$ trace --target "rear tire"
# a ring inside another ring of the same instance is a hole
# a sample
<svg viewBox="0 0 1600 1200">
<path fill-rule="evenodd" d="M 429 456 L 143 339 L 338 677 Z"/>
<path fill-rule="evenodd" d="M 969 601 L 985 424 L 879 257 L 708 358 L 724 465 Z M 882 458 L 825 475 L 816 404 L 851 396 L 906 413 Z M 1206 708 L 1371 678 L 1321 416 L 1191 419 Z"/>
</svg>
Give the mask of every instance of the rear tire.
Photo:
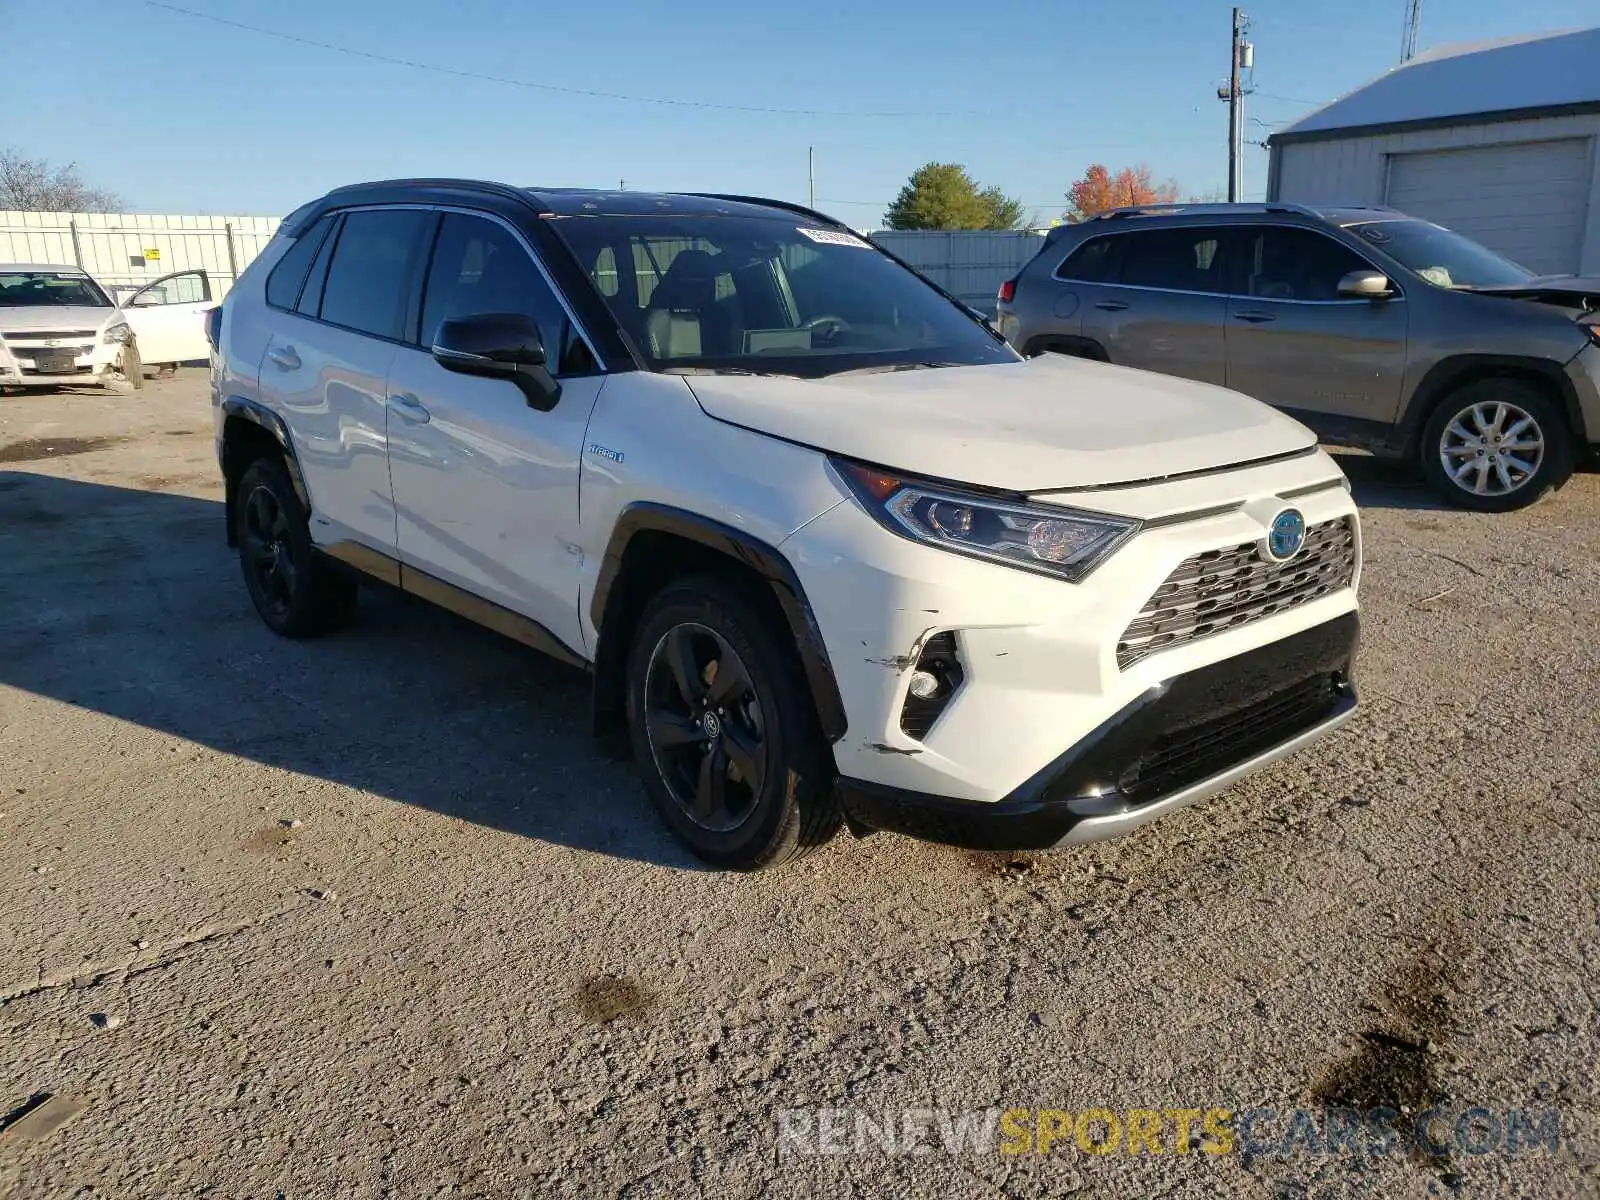
<svg viewBox="0 0 1600 1200">
<path fill-rule="evenodd" d="M 252 601 L 265 624 L 283 637 L 302 638 L 330 632 L 348 623 L 354 612 L 358 589 L 354 580 L 331 567 L 315 550 L 310 537 L 306 513 L 280 460 L 264 456 L 249 464 L 237 488 L 234 517 L 241 566 Z"/>
<path fill-rule="evenodd" d="M 832 758 L 793 652 L 758 599 L 719 577 L 701 576 L 670 586 L 648 603 L 635 633 L 627 667 L 627 706 L 633 756 L 664 821 L 697 857 L 719 868 L 756 871 L 789 862 L 826 843 L 841 825 Z"/>
<path fill-rule="evenodd" d="M 1526 380 L 1506 377 L 1481 379 L 1451 392 L 1437 406 L 1423 430 L 1418 451 L 1421 466 L 1431 485 L 1446 502 L 1471 511 L 1506 512 L 1526 507 L 1566 483 L 1574 468 L 1573 439 L 1562 411 L 1543 389 Z"/>
</svg>

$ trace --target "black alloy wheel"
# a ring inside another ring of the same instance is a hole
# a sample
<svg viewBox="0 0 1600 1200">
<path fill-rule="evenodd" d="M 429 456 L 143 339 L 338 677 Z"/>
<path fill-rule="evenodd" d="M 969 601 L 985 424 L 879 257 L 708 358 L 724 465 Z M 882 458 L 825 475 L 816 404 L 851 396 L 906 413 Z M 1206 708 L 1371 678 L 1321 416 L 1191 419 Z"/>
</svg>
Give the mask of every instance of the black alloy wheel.
<svg viewBox="0 0 1600 1200">
<path fill-rule="evenodd" d="M 684 621 L 663 633 L 652 650 L 645 686 L 645 725 L 653 760 L 674 800 L 693 824 L 713 832 L 730 832 L 749 818 L 756 805 L 768 770 L 764 719 L 747 667 L 724 638 L 704 625 Z"/>
<path fill-rule="evenodd" d="M 291 540 L 289 519 L 281 503 L 267 484 L 257 484 L 243 500 L 241 539 L 241 554 L 250 588 L 269 624 L 276 627 L 287 621 L 294 600 L 297 575 L 294 547 Z"/>
</svg>

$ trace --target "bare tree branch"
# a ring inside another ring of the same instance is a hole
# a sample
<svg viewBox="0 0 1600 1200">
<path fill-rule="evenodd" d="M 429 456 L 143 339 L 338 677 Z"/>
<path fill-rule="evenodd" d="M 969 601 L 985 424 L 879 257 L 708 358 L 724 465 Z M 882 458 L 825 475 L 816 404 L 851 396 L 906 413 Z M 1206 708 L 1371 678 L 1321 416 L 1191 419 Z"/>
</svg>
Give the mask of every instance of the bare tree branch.
<svg viewBox="0 0 1600 1200">
<path fill-rule="evenodd" d="M 68 212 L 117 212 L 126 208 L 126 201 L 114 192 L 84 184 L 75 163 L 54 166 L 44 159 L 28 157 L 10 147 L 0 150 L 0 210 Z"/>
</svg>

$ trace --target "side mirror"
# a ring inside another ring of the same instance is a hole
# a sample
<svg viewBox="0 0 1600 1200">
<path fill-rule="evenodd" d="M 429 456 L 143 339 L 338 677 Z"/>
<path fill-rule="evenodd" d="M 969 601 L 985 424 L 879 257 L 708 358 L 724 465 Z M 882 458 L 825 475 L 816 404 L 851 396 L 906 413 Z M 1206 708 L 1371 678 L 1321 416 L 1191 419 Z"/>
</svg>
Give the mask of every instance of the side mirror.
<svg viewBox="0 0 1600 1200">
<path fill-rule="evenodd" d="M 543 411 L 552 409 L 559 398 L 560 386 L 547 369 L 547 356 L 539 329 L 531 319 L 521 314 L 481 314 L 442 322 L 431 347 L 432 356 L 444 368 L 457 373 L 510 380 L 523 392 L 530 406 Z"/>
<path fill-rule="evenodd" d="M 1337 287 L 1338 295 L 1343 298 L 1376 300 L 1387 299 L 1395 293 L 1389 278 L 1379 272 L 1371 270 L 1359 270 L 1348 273 L 1341 278 Z"/>
<path fill-rule="evenodd" d="M 162 297 L 153 292 L 143 292 L 133 297 L 130 303 L 132 307 L 147 307 L 160 306 L 162 302 Z"/>
</svg>

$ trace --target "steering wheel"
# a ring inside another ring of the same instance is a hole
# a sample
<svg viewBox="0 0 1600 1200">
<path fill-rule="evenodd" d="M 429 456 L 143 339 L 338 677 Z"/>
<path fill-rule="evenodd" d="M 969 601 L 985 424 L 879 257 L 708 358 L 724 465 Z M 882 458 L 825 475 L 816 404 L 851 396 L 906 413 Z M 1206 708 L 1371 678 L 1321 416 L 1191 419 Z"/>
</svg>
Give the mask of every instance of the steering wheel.
<svg viewBox="0 0 1600 1200">
<path fill-rule="evenodd" d="M 825 313 L 816 315 L 802 322 L 800 327 L 816 334 L 823 326 L 832 326 L 832 332 L 826 335 L 823 340 L 830 341 L 840 333 L 848 331 L 852 328 L 849 322 L 837 315 Z"/>
</svg>

